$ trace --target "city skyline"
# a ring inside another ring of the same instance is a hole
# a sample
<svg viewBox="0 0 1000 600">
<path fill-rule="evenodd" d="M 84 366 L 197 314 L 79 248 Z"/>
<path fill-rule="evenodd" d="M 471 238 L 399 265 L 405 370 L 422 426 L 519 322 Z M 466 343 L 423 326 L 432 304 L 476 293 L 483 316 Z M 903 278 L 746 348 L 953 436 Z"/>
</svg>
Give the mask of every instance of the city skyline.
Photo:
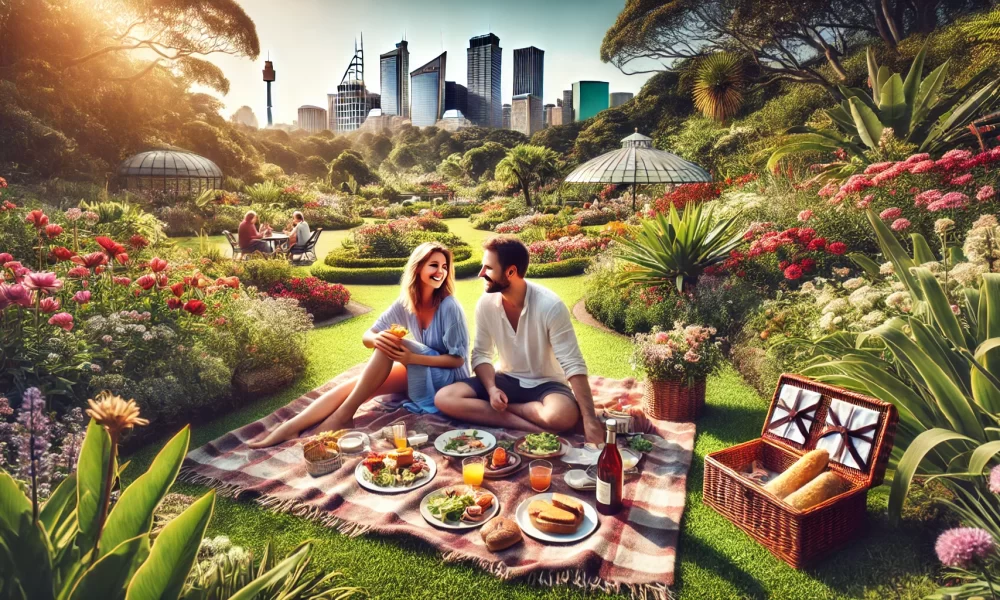
<svg viewBox="0 0 1000 600">
<path fill-rule="evenodd" d="M 278 4 L 260 0 L 239 0 L 242 7 L 255 22 L 261 42 L 261 56 L 255 61 L 222 55 L 211 55 L 207 59 L 221 67 L 230 82 L 230 93 L 220 98 L 224 105 L 222 113 L 227 118 L 244 104 L 250 107 L 261 121 L 266 114 L 265 91 L 259 77 L 265 59 L 269 56 L 279 74 L 272 90 L 275 123 L 290 123 L 296 119 L 299 105 L 325 106 L 327 93 L 335 93 L 345 64 L 350 61 L 355 40 L 364 35 L 366 86 L 369 92 L 381 93 L 379 56 L 391 50 L 404 38 L 409 44 L 410 64 L 424 64 L 445 51 L 464 55 L 471 37 L 492 33 L 500 37 L 502 49 L 501 103 L 510 103 L 513 93 L 513 49 L 534 46 L 546 50 L 545 103 L 553 103 L 562 89 L 568 89 L 574 80 L 608 80 L 611 90 L 638 92 L 651 74 L 626 76 L 613 66 L 600 62 L 599 47 L 604 35 L 624 6 L 624 0 L 589 2 L 583 11 L 576 2 L 557 0 L 542 4 L 520 0 L 501 5 L 438 0 L 416 3 L 397 0 L 371 0 L 363 4 L 329 0 L 291 0 Z M 453 62 L 445 77 L 467 87 L 467 74 L 462 60 Z"/>
</svg>

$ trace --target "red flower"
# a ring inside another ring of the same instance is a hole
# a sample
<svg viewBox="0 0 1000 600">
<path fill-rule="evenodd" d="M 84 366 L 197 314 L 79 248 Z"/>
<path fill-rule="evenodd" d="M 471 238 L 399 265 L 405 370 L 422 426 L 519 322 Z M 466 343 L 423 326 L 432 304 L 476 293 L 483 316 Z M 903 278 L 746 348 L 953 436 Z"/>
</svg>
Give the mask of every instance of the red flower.
<svg viewBox="0 0 1000 600">
<path fill-rule="evenodd" d="M 59 327 L 67 331 L 72 330 L 74 325 L 73 318 L 71 314 L 63 312 L 53 315 L 48 321 L 49 324 Z"/>
<path fill-rule="evenodd" d="M 122 265 L 126 265 L 129 259 L 129 257 L 127 253 L 122 252 L 114 256 L 115 260 Z"/>
<path fill-rule="evenodd" d="M 184 310 L 196 316 L 200 316 L 204 314 L 207 308 L 204 302 L 199 300 L 193 299 L 186 302 L 183 307 Z"/>
<path fill-rule="evenodd" d="M 86 268 L 81 266 L 77 266 L 72 268 L 67 271 L 66 276 L 71 277 L 84 278 L 89 277 L 90 271 Z"/>
<path fill-rule="evenodd" d="M 59 300 L 53 297 L 44 297 L 40 302 L 39 307 L 41 312 L 45 314 L 50 314 L 58 311 L 61 306 L 61 304 Z"/>
<path fill-rule="evenodd" d="M 89 269 L 91 269 L 101 265 L 107 264 L 108 260 L 106 255 L 100 252 L 95 252 L 82 256 L 74 256 L 70 259 L 75 263 L 80 264 Z"/>
<path fill-rule="evenodd" d="M 184 302 L 178 298 L 169 297 L 166 302 L 169 308 L 176 310 L 182 308 Z"/>
<path fill-rule="evenodd" d="M 815 238 L 809 242 L 807 246 L 807 250 L 812 251 L 823 251 L 826 247 L 826 239 L 821 237 Z"/>
<path fill-rule="evenodd" d="M 148 290 L 152 288 L 156 283 L 156 279 L 153 275 L 147 274 L 140 277 L 136 280 L 136 284 L 140 286 L 144 290 Z"/>
<path fill-rule="evenodd" d="M 74 295 L 72 299 L 79 304 L 85 304 L 90 303 L 92 295 L 90 291 L 85 290 L 77 291 Z"/>
<path fill-rule="evenodd" d="M 51 253 L 57 260 L 62 261 L 66 261 L 71 259 L 75 256 L 74 252 L 64 247 L 59 246 L 52 248 Z"/>
<path fill-rule="evenodd" d="M 179 298 L 184 294 L 185 288 L 185 284 L 182 282 L 178 282 L 169 287 L 174 295 Z"/>
<path fill-rule="evenodd" d="M 117 284 L 123 286 L 129 286 L 131 283 L 131 279 L 127 277 L 113 277 L 113 281 Z"/>
<path fill-rule="evenodd" d="M 167 269 L 169 264 L 164 260 L 158 257 L 154 257 L 154 258 L 150 260 L 149 267 L 154 273 L 158 273 Z"/>
<path fill-rule="evenodd" d="M 797 265 L 793 264 L 784 269 L 784 274 L 785 278 L 791 280 L 795 280 L 799 279 L 803 274 L 803 270 Z"/>
<path fill-rule="evenodd" d="M 141 250 L 149 245 L 149 241 L 141 235 L 132 235 L 128 242 L 129 246 L 135 250 Z"/>
<path fill-rule="evenodd" d="M 3 177 L 0 177 L 0 188 L 4 188 L 8 187 L 8 183 L 7 182 Z"/>
<path fill-rule="evenodd" d="M 843 255 L 846 251 L 847 248 L 845 243 L 841 242 L 835 242 L 828 245 L 827 249 L 831 254 L 838 255 Z"/>
<path fill-rule="evenodd" d="M 95 240 L 109 255 L 113 257 L 125 251 L 124 247 L 106 236 L 96 236 Z"/>
<path fill-rule="evenodd" d="M 43 229 L 49 222 L 48 216 L 41 210 L 36 209 L 31 211 L 26 217 L 25 222 L 32 223 L 38 230 Z"/>
<path fill-rule="evenodd" d="M 50 224 L 45 226 L 45 231 L 48 238 L 54 238 L 63 233 L 63 229 L 60 225 L 56 224 Z"/>
<path fill-rule="evenodd" d="M 5 263 L 10 262 L 14 260 L 14 258 L 11 254 L 4 252 L 5 253 L 0 253 L 0 265 L 4 265 Z"/>
<path fill-rule="evenodd" d="M 9 201 L 4 201 L 3 205 L 0 208 L 0 212 L 8 210 L 12 210 L 17 208 L 17 205 L 16 205 Z"/>
<path fill-rule="evenodd" d="M 804 270 L 802 271 L 808 272 L 812 271 L 815 267 L 815 261 L 811 258 L 804 258 L 799 262 L 799 266 Z"/>
<path fill-rule="evenodd" d="M 238 289 L 239 285 L 239 281 L 238 277 L 234 276 L 227 277 L 216 279 L 216 285 L 222 286 L 226 286 L 234 289 Z"/>
</svg>

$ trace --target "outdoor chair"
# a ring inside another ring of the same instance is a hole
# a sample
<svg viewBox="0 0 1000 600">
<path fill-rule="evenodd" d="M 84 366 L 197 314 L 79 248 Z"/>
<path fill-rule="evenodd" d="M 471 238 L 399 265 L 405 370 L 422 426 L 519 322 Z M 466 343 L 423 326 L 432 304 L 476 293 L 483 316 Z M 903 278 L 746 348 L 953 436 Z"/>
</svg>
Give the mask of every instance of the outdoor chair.
<svg viewBox="0 0 1000 600">
<path fill-rule="evenodd" d="M 240 247 L 239 246 L 237 240 L 233 236 L 228 230 L 224 230 L 223 233 L 231 247 L 232 252 L 234 260 L 241 260 L 245 258 Z"/>
<path fill-rule="evenodd" d="M 317 228 L 311 234 L 309 238 L 304 245 L 296 245 L 289 248 L 288 255 L 292 262 L 297 263 L 306 260 L 313 262 L 317 260 L 315 249 L 319 238 L 323 228 Z"/>
</svg>

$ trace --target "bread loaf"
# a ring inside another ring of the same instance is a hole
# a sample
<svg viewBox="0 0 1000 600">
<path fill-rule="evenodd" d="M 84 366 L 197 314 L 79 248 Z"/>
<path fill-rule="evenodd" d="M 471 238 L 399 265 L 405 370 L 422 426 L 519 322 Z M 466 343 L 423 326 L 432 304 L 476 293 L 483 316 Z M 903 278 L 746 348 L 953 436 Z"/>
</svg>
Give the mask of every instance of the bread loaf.
<svg viewBox="0 0 1000 600">
<path fill-rule="evenodd" d="M 510 547 L 522 541 L 522 534 L 520 529 L 514 521 L 503 517 L 496 517 L 484 525 L 481 530 L 481 535 L 488 549 L 492 552 L 497 552 Z"/>
<path fill-rule="evenodd" d="M 822 449 L 817 449 L 807 453 L 800 458 L 787 469 L 770 482 L 764 486 L 765 490 L 782 499 L 799 489 L 818 475 L 826 468 L 829 458 L 829 453 Z"/>
<path fill-rule="evenodd" d="M 843 479 L 830 470 L 816 477 L 798 490 L 786 497 L 784 501 L 792 507 L 803 510 L 821 503 L 842 493 L 847 487 Z"/>
</svg>

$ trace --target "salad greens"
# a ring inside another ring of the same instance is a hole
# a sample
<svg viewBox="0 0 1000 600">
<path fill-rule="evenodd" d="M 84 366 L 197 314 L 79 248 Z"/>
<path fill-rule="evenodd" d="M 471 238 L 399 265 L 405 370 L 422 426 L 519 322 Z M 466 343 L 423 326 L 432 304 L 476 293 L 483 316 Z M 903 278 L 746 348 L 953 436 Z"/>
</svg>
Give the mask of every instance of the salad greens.
<svg viewBox="0 0 1000 600">
<path fill-rule="evenodd" d="M 557 452 L 561 449 L 561 443 L 556 435 L 545 432 L 543 433 L 529 434 L 525 436 L 525 441 L 520 445 L 521 450 L 529 454 L 545 454 Z"/>
<path fill-rule="evenodd" d="M 450 496 L 444 495 L 431 499 L 428 503 L 428 509 L 431 514 L 443 521 L 456 521 L 460 519 L 466 507 L 476 504 L 472 494 L 463 494 Z"/>
<path fill-rule="evenodd" d="M 629 443 L 629 447 L 633 450 L 640 452 L 650 452 L 653 448 L 653 444 L 648 440 L 639 436 L 637 436 L 630 439 Z"/>
<path fill-rule="evenodd" d="M 482 440 L 482 436 L 480 436 L 478 430 L 466 430 L 463 434 L 451 438 L 444 446 L 445 451 L 462 453 L 466 452 L 470 452 L 484 446 L 482 443 L 470 445 L 470 442 Z"/>
</svg>

